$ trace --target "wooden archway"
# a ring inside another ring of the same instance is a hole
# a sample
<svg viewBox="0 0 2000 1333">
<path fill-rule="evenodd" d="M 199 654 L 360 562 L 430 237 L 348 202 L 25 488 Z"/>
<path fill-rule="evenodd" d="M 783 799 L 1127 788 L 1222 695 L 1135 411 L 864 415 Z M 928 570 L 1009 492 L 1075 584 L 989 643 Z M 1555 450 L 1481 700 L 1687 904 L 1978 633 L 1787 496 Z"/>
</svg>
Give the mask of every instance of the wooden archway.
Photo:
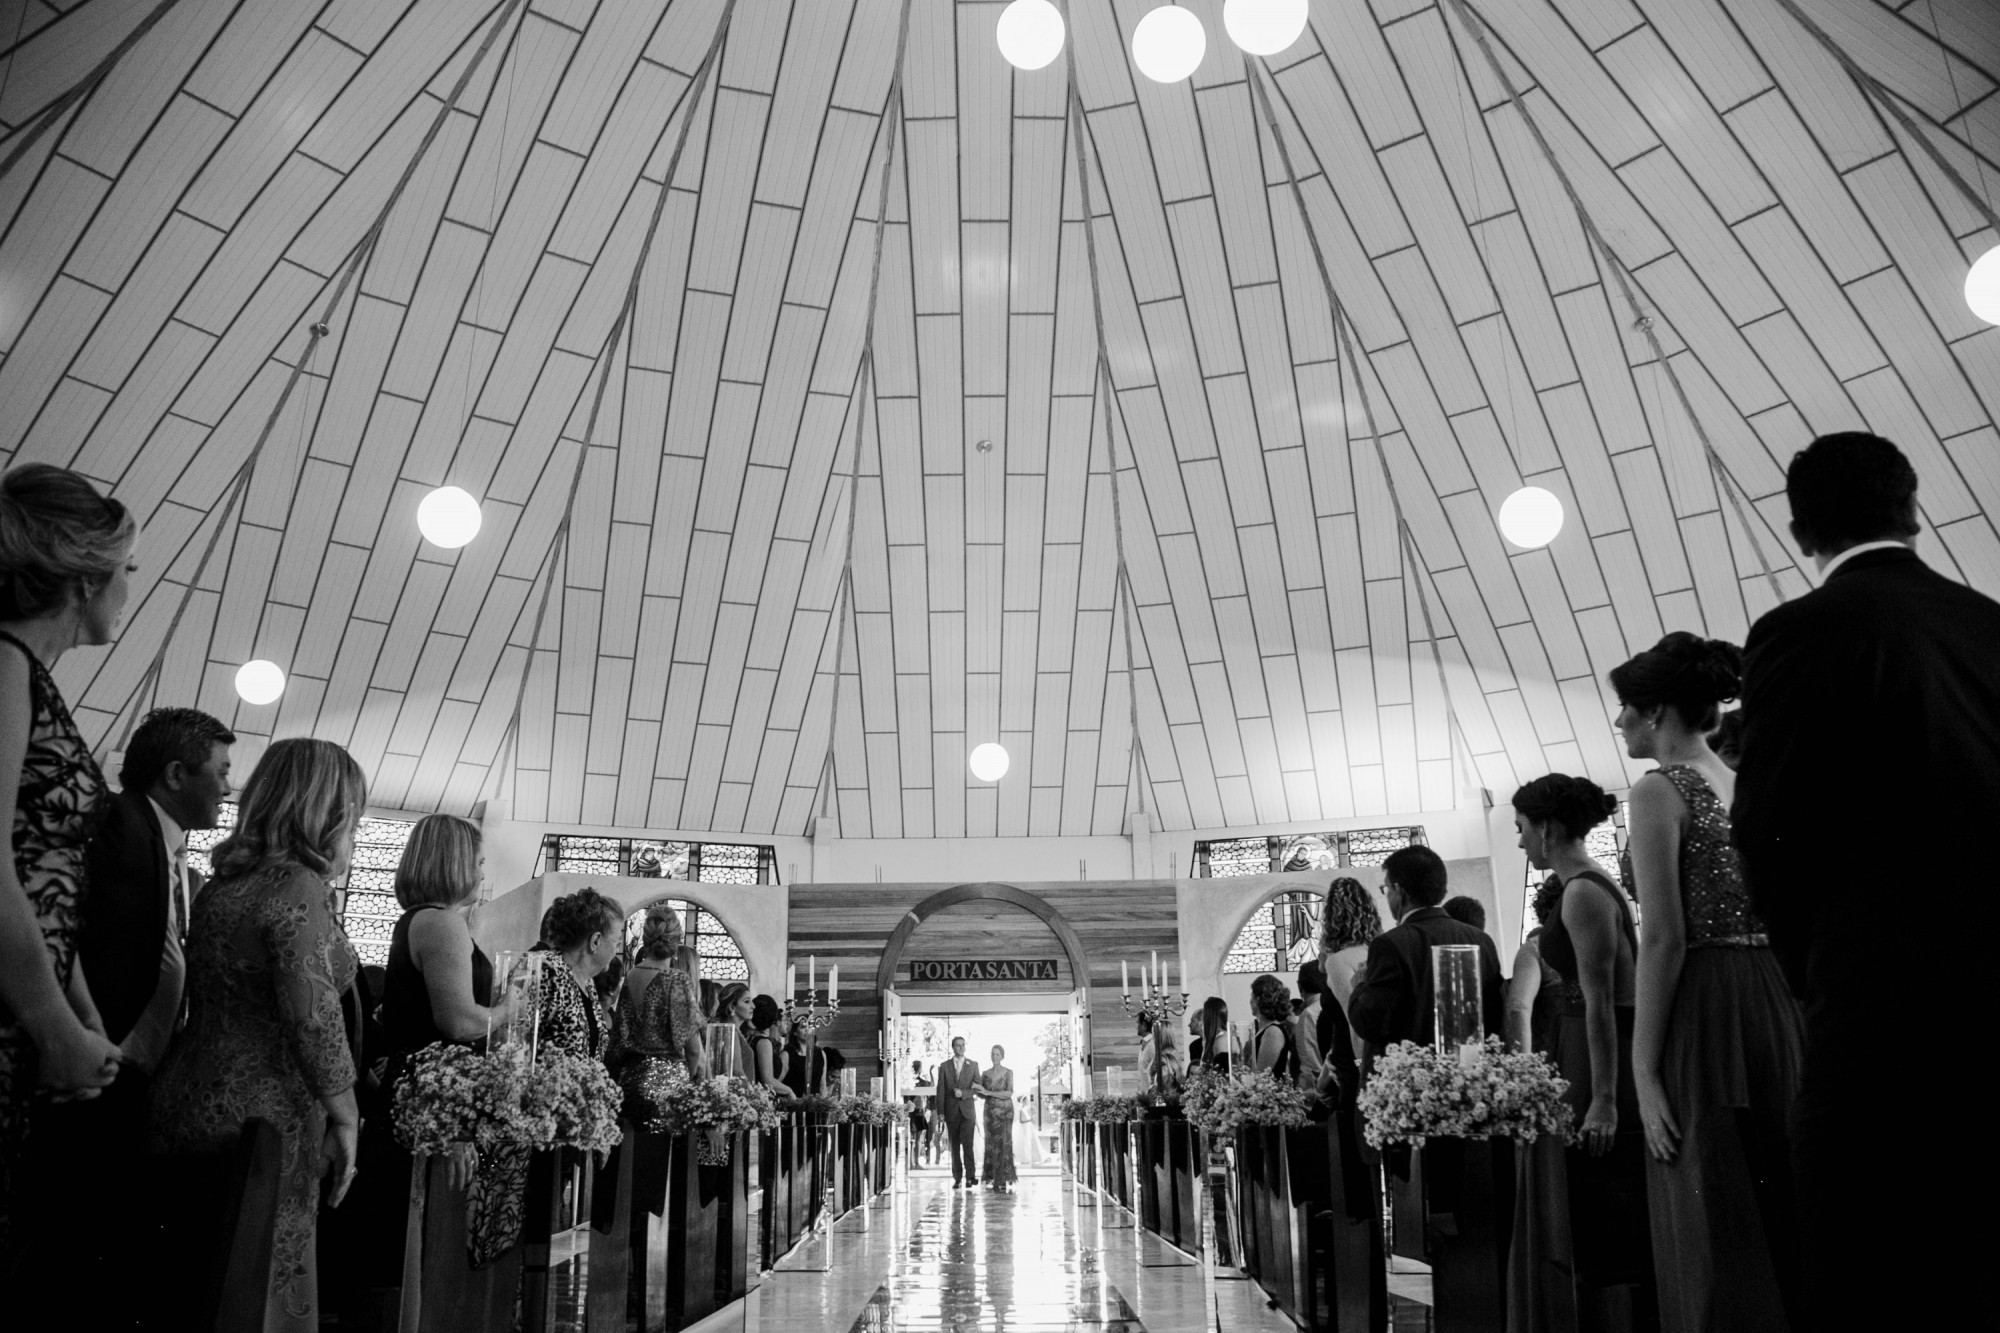
<svg viewBox="0 0 2000 1333">
<path fill-rule="evenodd" d="M 913 932 L 931 915 L 961 903 L 978 900 L 1005 902 L 1033 914 L 1050 927 L 1067 955 L 1074 985 L 1083 990 L 1088 1013 L 1090 982 L 1085 947 L 1066 919 L 1044 899 L 1012 885 L 992 882 L 961 884 L 932 895 L 908 910 L 886 943 L 878 967 L 876 986 L 878 993 L 892 988 L 902 953 Z"/>
</svg>

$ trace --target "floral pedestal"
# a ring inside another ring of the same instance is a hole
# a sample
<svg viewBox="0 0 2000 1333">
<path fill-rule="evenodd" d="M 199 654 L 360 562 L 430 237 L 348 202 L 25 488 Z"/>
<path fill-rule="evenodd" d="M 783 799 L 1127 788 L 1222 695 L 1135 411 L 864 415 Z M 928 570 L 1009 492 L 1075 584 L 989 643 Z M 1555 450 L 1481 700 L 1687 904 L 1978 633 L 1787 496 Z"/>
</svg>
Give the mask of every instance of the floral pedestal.
<svg viewBox="0 0 2000 1333">
<path fill-rule="evenodd" d="M 516 1323 L 516 1298 L 520 1283 L 522 1250 L 517 1244 L 491 1262 L 475 1267 L 469 1262 L 466 1189 L 450 1184 L 450 1163 L 442 1156 L 418 1155 L 413 1158 L 413 1175 L 405 1253 L 401 1328 L 419 1333 L 511 1333 Z"/>
<path fill-rule="evenodd" d="M 1247 1124 L 1236 1131 L 1244 1268 L 1284 1313 L 1305 1327 L 1311 1308 L 1309 1289 L 1308 1209 L 1314 1189 L 1309 1146 L 1303 1137 L 1314 1131 Z"/>
<path fill-rule="evenodd" d="M 1433 1138 L 1422 1148 L 1427 1259 L 1432 1268 L 1433 1314 L 1439 1333 L 1502 1333 L 1506 1325 L 1506 1276 L 1515 1184 L 1513 1140 Z"/>
<path fill-rule="evenodd" d="M 668 1223 L 664 1263 L 665 1328 L 676 1329 L 695 1323 L 747 1289 L 747 1148 L 744 1133 L 727 1135 L 727 1164 L 709 1165 L 699 1161 L 707 1134 L 695 1133 L 672 1139 L 668 1173 Z"/>
</svg>

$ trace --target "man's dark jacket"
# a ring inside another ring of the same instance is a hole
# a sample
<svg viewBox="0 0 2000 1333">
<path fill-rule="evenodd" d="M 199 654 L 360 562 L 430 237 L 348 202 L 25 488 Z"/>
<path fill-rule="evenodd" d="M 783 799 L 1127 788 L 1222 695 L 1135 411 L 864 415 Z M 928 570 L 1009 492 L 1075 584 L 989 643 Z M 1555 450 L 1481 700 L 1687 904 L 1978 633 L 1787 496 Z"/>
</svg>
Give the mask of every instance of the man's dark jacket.
<svg viewBox="0 0 2000 1333">
<path fill-rule="evenodd" d="M 1505 991 L 1494 941 L 1483 931 L 1455 920 L 1438 907 L 1423 907 L 1410 912 L 1398 926 L 1377 936 L 1370 944 L 1367 959 L 1349 1000 L 1348 1015 L 1355 1031 L 1367 1044 L 1369 1057 L 1399 1040 L 1429 1046 L 1434 1040 L 1435 989 L 1430 949 L 1439 945 L 1475 945 L 1479 950 L 1483 1025 L 1488 1034 L 1502 1031 Z"/>
<path fill-rule="evenodd" d="M 98 811 L 86 849 L 87 886 L 77 947 L 88 985 L 111 1041 L 123 1042 L 145 1010 L 157 987 L 168 920 L 170 865 L 158 816 L 145 794 L 127 791 L 107 796 Z"/>
</svg>

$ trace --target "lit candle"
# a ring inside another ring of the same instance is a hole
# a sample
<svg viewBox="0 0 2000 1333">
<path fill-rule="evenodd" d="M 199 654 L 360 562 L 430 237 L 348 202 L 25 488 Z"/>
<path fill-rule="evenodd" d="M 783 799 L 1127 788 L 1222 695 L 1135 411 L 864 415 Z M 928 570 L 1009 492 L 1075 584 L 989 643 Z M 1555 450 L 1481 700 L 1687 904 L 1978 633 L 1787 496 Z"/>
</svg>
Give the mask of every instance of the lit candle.
<svg viewBox="0 0 2000 1333">
<path fill-rule="evenodd" d="M 1129 965 L 1126 960 L 1121 959 L 1121 994 L 1130 995 Z"/>
</svg>

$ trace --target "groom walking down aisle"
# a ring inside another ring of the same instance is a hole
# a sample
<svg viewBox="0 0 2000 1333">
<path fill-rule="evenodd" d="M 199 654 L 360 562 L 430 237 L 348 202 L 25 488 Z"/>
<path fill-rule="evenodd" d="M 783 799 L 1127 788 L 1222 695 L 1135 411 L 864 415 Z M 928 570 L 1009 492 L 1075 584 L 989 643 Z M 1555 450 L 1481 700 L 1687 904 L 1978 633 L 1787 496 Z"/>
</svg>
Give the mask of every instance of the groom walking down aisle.
<svg viewBox="0 0 2000 1333">
<path fill-rule="evenodd" d="M 980 1105 L 975 1092 L 980 1071 L 976 1061 L 965 1057 L 965 1038 L 956 1036 L 952 1041 L 952 1058 L 939 1064 L 936 1077 L 936 1102 L 946 1130 L 955 1188 L 979 1184 L 973 1141 Z"/>
<path fill-rule="evenodd" d="M 1824 435 L 1792 459 L 1785 478 L 1794 540 L 1821 569 L 1821 587 L 1763 615 L 1748 635 L 1743 680 L 1744 735 L 1731 823 L 1748 890 L 1807 1018 L 1804 1063 L 1792 1133 L 1810 1328 L 1922 1326 L 1956 1304 L 1953 1283 L 1927 1283 L 1921 1273 L 1968 1273 L 1978 1227 L 1949 1225 L 1950 1216 L 1990 1205 L 1976 1098 L 1957 1115 L 1940 1079 L 1966 1064 L 1992 972 L 1990 948 L 1952 920 L 1961 910 L 1982 914 L 1993 878 L 1991 832 L 2000 826 L 2000 603 L 1928 567 L 1915 551 L 1917 473 L 1897 446 L 1871 434 Z M 1929 1106 L 1917 1125 L 1896 1126 L 1888 1109 L 1912 1098 Z M 1884 969 L 1885 947 L 1906 953 L 1907 967 Z M 1914 1154 L 1911 1136 L 1930 1130 L 1934 1146 Z"/>
</svg>

